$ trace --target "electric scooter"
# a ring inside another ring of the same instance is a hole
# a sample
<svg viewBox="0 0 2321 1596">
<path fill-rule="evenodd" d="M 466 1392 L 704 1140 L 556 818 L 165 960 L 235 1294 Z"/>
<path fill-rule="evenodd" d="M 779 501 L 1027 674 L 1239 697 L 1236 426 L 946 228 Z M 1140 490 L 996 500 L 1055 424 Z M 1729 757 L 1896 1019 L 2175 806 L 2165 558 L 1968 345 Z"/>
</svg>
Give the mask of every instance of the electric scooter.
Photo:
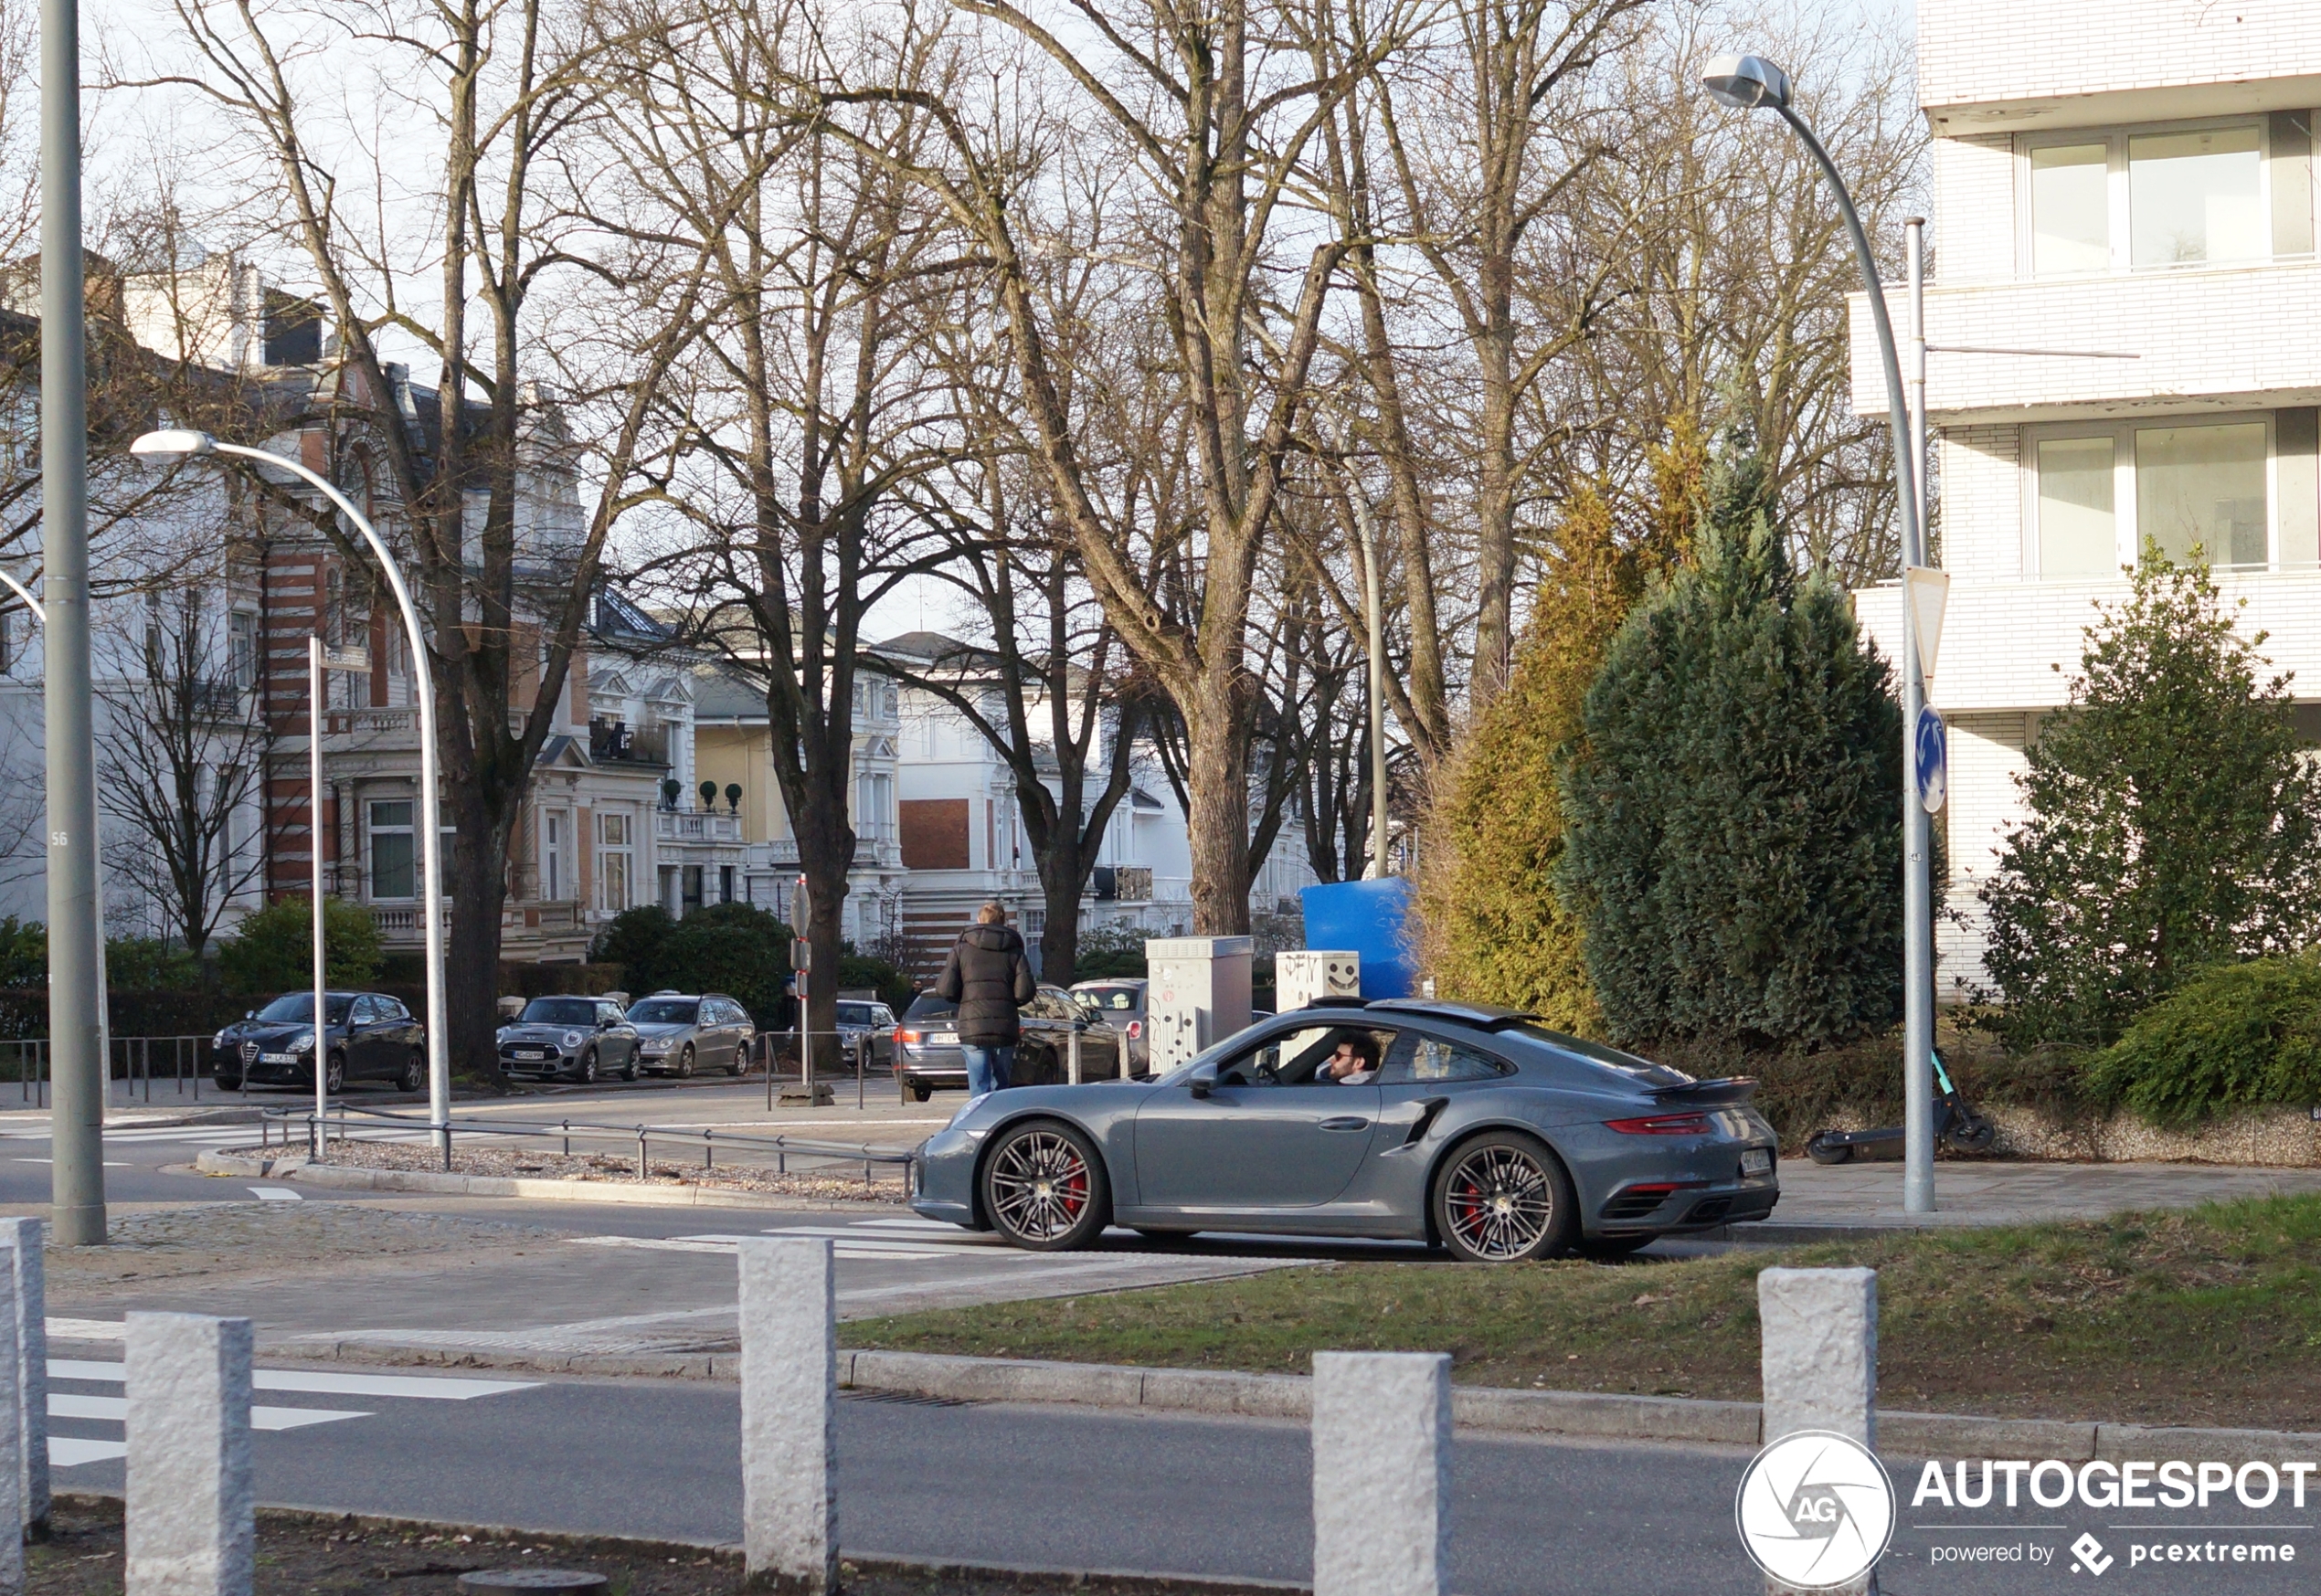
<svg viewBox="0 0 2321 1596">
<path fill-rule="evenodd" d="M 1934 1128 L 1937 1143 L 1960 1153 L 1977 1154 L 1987 1151 L 1996 1140 L 1996 1126 L 1968 1105 L 1950 1077 L 1941 1051 L 1933 1051 L 1933 1064 L 1937 1094 L 1934 1108 Z M 1848 1163 L 1859 1154 L 1874 1157 L 1874 1149 L 1901 1149 L 1907 1133 L 1903 1127 L 1852 1131 L 1823 1130 L 1807 1138 L 1806 1152 L 1815 1164 L 1831 1166 Z"/>
</svg>

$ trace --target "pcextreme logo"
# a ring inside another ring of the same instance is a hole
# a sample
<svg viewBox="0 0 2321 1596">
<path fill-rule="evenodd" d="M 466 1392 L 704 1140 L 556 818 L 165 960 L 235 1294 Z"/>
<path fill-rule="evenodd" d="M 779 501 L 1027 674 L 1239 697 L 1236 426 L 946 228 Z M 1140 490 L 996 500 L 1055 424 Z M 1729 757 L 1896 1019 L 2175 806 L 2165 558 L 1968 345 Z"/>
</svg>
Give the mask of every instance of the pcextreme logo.
<svg viewBox="0 0 2321 1596">
<path fill-rule="evenodd" d="M 1883 1557 L 1894 1527 L 1896 1501 L 1892 1483 L 1880 1461 L 1858 1442 L 1835 1432 L 1808 1431 L 1789 1433 L 1760 1451 L 1745 1473 L 1736 1496 L 1736 1523 L 1744 1548 L 1764 1573 L 1779 1582 L 1802 1590 L 1832 1589 L 1860 1579 Z"/>
</svg>

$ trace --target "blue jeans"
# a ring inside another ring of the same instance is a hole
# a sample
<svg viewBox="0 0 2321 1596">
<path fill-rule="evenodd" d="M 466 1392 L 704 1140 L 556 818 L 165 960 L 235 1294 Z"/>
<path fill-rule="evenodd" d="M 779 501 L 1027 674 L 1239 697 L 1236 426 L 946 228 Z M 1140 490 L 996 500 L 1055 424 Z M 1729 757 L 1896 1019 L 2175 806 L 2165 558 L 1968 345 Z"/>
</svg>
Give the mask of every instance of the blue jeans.
<svg viewBox="0 0 2321 1596">
<path fill-rule="evenodd" d="M 988 1047 L 962 1045 L 961 1051 L 969 1074 L 969 1087 L 971 1097 L 980 1097 L 995 1090 L 1008 1088 L 1016 1048 L 1012 1045 Z"/>
</svg>

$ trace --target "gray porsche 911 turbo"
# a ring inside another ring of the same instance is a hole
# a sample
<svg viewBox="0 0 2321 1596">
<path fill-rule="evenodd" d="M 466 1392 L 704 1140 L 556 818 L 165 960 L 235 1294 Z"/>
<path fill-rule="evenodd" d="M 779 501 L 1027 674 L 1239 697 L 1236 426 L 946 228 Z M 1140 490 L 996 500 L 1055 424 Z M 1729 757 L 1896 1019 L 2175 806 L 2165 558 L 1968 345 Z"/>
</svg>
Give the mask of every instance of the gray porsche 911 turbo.
<svg viewBox="0 0 2321 1596">
<path fill-rule="evenodd" d="M 1576 1252 L 1616 1255 L 1664 1236 L 1766 1217 L 1778 1200 L 1775 1131 L 1752 1106 L 1750 1079 L 1701 1080 L 1641 1058 L 1544 1029 L 1529 1014 L 1429 999 L 1331 1002 L 1262 1020 L 1161 1078 L 1006 1089 L 973 1100 L 919 1149 L 912 1169 L 914 1210 L 1042 1252 L 1088 1246 L 1112 1223 L 1151 1235 L 1233 1231 L 1426 1242 L 1470 1262 L 1516 1262 Z"/>
</svg>

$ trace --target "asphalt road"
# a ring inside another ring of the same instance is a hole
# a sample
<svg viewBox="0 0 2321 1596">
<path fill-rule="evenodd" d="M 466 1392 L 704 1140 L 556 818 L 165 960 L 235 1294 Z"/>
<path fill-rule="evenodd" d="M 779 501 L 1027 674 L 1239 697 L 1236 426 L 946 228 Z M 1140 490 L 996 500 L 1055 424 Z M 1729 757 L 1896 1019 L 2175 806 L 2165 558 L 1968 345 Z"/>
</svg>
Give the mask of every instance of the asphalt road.
<svg viewBox="0 0 2321 1596">
<path fill-rule="evenodd" d="M 1311 1487 L 1308 1435 L 1296 1423 L 1179 1418 L 1009 1404 L 931 1404 L 846 1398 L 839 1405 L 841 1546 L 855 1553 L 1290 1580 L 1310 1577 Z M 302 1408 L 342 1416 L 257 1433 L 258 1489 L 267 1503 L 528 1527 L 728 1542 L 740 1538 L 737 1392 L 733 1387 L 641 1381 L 549 1381 L 452 1401 L 328 1388 L 375 1373 L 323 1370 L 313 1390 L 259 1390 L 265 1424 L 291 1425 Z M 1454 1448 L 1453 1588 L 1466 1596 L 1652 1596 L 1761 1591 L 1734 1537 L 1731 1505 L 1746 1456 L 1740 1451 L 1460 1438 Z M 1911 1513 L 1880 1575 L 1886 1592 L 2016 1593 L 2047 1589 L 2070 1568 L 2069 1543 L 2084 1528 L 2125 1548 L 2102 1511 Z M 2272 1513 L 2263 1539 L 2296 1543 L 2308 1567 L 2114 1568 L 2114 1582 L 2177 1593 L 2309 1591 L 2321 1545 L 2307 1513 Z M 2039 1547 L 2055 1559 L 2043 1564 L 1933 1565 L 1935 1546 Z M 122 1467 L 116 1456 L 58 1468 L 59 1488 L 119 1489 Z M 117 1421 L 57 1418 L 53 1431 L 98 1450 L 122 1433 Z M 117 1379 L 57 1379 L 50 1389 L 67 1400 L 119 1395 Z M 2210 1510 L 2201 1526 L 2247 1525 L 2261 1516 Z M 1948 1530 L 1928 1526 L 1944 1518 L 2011 1528 Z M 2251 1538 L 2240 1527 L 2201 1528 L 2205 1539 Z M 1914 1468 L 1896 1466 L 1906 1503 Z"/>
</svg>

